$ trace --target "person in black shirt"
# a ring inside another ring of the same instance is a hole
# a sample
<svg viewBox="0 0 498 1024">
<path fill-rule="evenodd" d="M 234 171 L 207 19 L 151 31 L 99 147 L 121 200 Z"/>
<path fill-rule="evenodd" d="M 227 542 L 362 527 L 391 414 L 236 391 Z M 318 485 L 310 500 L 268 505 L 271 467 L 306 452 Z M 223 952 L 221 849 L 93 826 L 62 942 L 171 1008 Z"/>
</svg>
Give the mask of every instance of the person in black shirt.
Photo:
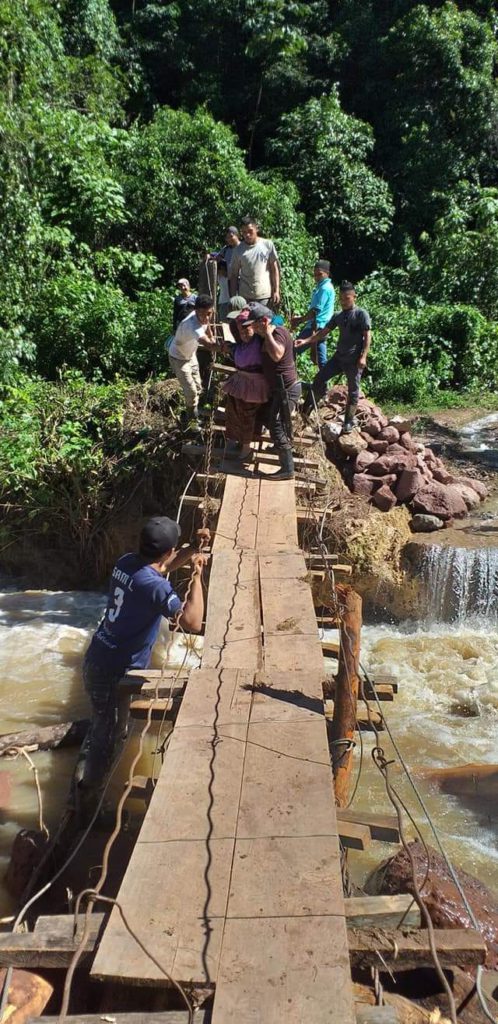
<svg viewBox="0 0 498 1024">
<path fill-rule="evenodd" d="M 302 410 L 304 416 L 309 415 L 313 407 L 313 395 L 318 402 L 325 394 L 327 382 L 333 377 L 346 374 L 348 388 L 348 396 L 342 433 L 350 433 L 354 426 L 354 421 L 359 395 L 361 377 L 367 363 L 367 358 L 371 342 L 371 322 L 368 312 L 355 304 L 356 293 L 352 284 L 344 281 L 340 287 L 340 298 L 341 312 L 333 315 L 326 326 L 315 333 L 303 343 L 296 345 L 296 352 L 302 347 L 318 343 L 333 329 L 338 328 L 339 336 L 337 347 L 332 356 L 316 375 L 313 381 Z"/>
</svg>

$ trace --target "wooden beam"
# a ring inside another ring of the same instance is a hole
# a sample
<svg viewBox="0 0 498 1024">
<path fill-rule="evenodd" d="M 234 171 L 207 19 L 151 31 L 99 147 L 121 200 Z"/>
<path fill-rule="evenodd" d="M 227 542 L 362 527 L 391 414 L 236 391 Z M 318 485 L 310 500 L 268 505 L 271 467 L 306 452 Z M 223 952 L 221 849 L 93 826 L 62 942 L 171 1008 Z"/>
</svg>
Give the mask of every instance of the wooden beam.
<svg viewBox="0 0 498 1024">
<path fill-rule="evenodd" d="M 386 968 L 396 971 L 413 969 L 433 964 L 427 929 L 364 929 L 348 928 L 348 944 L 352 966 L 357 969 L 365 970 L 371 967 Z M 484 964 L 487 952 L 487 948 L 480 933 L 472 929 L 435 929 L 435 940 L 438 958 L 443 969 L 458 966 L 464 968 Z"/>
<path fill-rule="evenodd" d="M 78 947 L 82 929 L 83 914 L 79 919 L 76 938 L 73 937 L 74 915 L 55 915 L 38 918 L 34 932 L 16 933 L 0 933 L 0 967 L 14 966 L 39 968 L 68 966 L 75 951 Z M 97 913 L 91 915 L 89 938 L 84 951 L 82 959 L 86 960 L 94 951 L 103 925 L 104 915 Z"/>
<path fill-rule="evenodd" d="M 182 454 L 201 456 L 205 454 L 207 447 L 203 444 L 198 444 L 185 441 L 182 445 Z M 264 452 L 255 451 L 255 455 L 256 461 L 265 463 L 265 462 L 277 465 L 278 461 L 278 456 Z M 318 462 L 314 460 L 295 457 L 294 462 L 295 466 L 300 466 L 304 464 L 311 467 L 318 467 Z M 212 459 L 225 459 L 225 448 L 212 448 Z"/>
<path fill-rule="evenodd" d="M 90 723 L 89 719 L 83 719 L 72 722 L 68 722 L 55 725 L 38 727 L 34 726 L 29 730 L 0 735 L 0 757 L 15 748 L 27 747 L 33 751 L 37 749 L 43 750 L 54 749 L 81 744 L 88 730 Z"/>
<path fill-rule="evenodd" d="M 173 671 L 163 672 L 159 669 L 155 670 L 131 670 L 119 681 L 119 692 L 130 695 L 139 694 L 143 697 L 153 697 L 156 693 L 159 698 L 177 697 L 183 694 L 188 678 L 188 674 Z"/>
<path fill-rule="evenodd" d="M 370 830 L 367 826 L 355 823 L 341 822 L 338 819 L 338 834 L 343 846 L 349 849 L 364 850 L 368 848 L 371 842 Z"/>
<path fill-rule="evenodd" d="M 370 718 L 369 717 L 364 702 L 358 705 L 356 713 L 357 723 L 359 727 L 362 731 L 372 731 L 374 726 L 379 732 L 385 729 L 382 717 L 376 706 L 369 702 Z M 331 720 L 333 716 L 334 706 L 334 701 L 331 699 L 324 700 L 325 716 L 327 720 Z"/>
<path fill-rule="evenodd" d="M 346 898 L 344 902 L 347 923 L 349 927 L 372 927 L 397 928 L 402 920 L 402 927 L 420 927 L 421 921 L 421 911 L 411 894 L 402 894 L 391 896 L 365 896 Z"/>
<path fill-rule="evenodd" d="M 182 698 L 159 698 L 154 700 L 153 695 L 150 699 L 146 700 L 135 699 L 130 704 L 130 717 L 142 720 L 147 718 L 151 704 L 153 704 L 151 718 L 153 721 L 165 718 L 169 720 L 177 715 Z"/>
<path fill-rule="evenodd" d="M 359 811 L 352 809 L 337 809 L 337 821 L 354 822 L 368 826 L 372 839 L 383 842 L 396 843 L 400 843 L 398 820 L 396 815 L 383 815 L 375 813 Z"/>
<path fill-rule="evenodd" d="M 321 642 L 323 657 L 333 657 L 338 658 L 341 650 L 341 646 L 339 641 L 323 641 Z"/>
<path fill-rule="evenodd" d="M 65 1018 L 66 1024 L 103 1024 L 103 1022 L 112 1021 L 112 1024 L 189 1024 L 189 1011 L 175 1010 L 176 1011 L 132 1012 L 115 1013 L 114 1011 L 97 1014 L 69 1015 Z M 30 1024 L 59 1024 L 60 1017 L 55 1016 L 30 1017 Z M 209 1017 L 208 1011 L 196 1010 L 194 1019 L 196 1024 L 207 1024 Z"/>
<path fill-rule="evenodd" d="M 213 372 L 220 373 L 233 374 L 231 373 L 237 372 L 235 366 L 226 365 L 215 362 L 210 367 Z"/>
<path fill-rule="evenodd" d="M 344 575 L 352 575 L 353 567 L 348 564 L 341 564 L 337 563 L 330 566 L 330 570 L 334 573 L 340 573 Z M 321 569 L 310 568 L 309 571 L 313 578 L 323 581 L 326 577 L 326 574 L 325 570 Z"/>
</svg>

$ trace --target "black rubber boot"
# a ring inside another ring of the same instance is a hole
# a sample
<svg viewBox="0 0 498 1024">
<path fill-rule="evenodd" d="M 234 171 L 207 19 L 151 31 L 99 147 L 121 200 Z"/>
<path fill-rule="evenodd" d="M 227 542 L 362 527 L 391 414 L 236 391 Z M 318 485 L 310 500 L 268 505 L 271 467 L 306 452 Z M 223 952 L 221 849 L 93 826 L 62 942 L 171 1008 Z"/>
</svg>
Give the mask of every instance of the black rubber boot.
<svg viewBox="0 0 498 1024">
<path fill-rule="evenodd" d="M 355 415 L 357 410 L 357 403 L 351 403 L 346 406 L 343 428 L 341 434 L 350 434 L 356 425 L 355 419 Z"/>
<path fill-rule="evenodd" d="M 271 474 L 266 474 L 264 475 L 274 480 L 289 480 L 294 478 L 294 463 L 292 450 L 289 448 L 279 450 L 280 469 L 276 472 Z"/>
</svg>

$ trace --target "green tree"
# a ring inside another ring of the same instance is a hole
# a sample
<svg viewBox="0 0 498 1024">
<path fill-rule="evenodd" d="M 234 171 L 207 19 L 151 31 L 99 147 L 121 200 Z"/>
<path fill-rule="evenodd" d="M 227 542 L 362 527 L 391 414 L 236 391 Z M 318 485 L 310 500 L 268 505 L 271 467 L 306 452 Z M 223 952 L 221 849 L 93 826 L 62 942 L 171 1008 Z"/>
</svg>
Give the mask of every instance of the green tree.
<svg viewBox="0 0 498 1024">
<path fill-rule="evenodd" d="M 293 180 L 297 187 L 310 229 L 322 237 L 325 250 L 342 276 L 354 266 L 356 273 L 371 269 L 389 233 L 392 221 L 393 207 L 388 186 L 367 165 L 375 143 L 371 127 L 342 111 L 336 89 L 329 96 L 310 100 L 306 104 L 283 116 L 275 136 L 268 144 L 268 157 L 280 167 L 284 176 Z"/>
<path fill-rule="evenodd" d="M 222 240 L 227 224 L 238 221 L 245 213 L 254 213 L 261 221 L 264 233 L 274 238 L 278 246 L 293 252 L 288 266 L 283 258 L 283 293 L 289 304 L 300 304 L 307 299 L 309 267 L 316 251 L 315 242 L 305 230 L 303 218 L 296 211 L 298 196 L 294 188 L 279 177 L 268 175 L 262 180 L 247 170 L 244 157 L 231 130 L 213 119 L 204 109 L 191 114 L 162 107 L 147 126 L 135 125 L 129 133 L 129 145 L 123 155 L 124 186 L 130 218 L 126 231 L 128 244 L 142 250 L 150 249 L 166 270 L 166 279 L 174 280 L 180 273 L 195 277 L 202 253 Z"/>
</svg>

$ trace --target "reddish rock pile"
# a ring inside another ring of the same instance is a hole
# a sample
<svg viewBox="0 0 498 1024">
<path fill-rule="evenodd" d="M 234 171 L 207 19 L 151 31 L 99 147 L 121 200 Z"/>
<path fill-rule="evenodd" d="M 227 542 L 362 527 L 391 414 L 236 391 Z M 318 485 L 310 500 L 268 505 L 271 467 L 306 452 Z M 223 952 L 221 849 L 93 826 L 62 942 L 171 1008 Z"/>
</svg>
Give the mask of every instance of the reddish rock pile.
<svg viewBox="0 0 498 1024">
<path fill-rule="evenodd" d="M 488 493 L 486 486 L 480 481 L 472 478 L 456 476 L 447 471 L 442 460 L 429 448 L 414 439 L 409 430 L 409 423 L 400 416 L 388 417 L 371 401 L 363 397 L 359 400 L 357 413 L 358 429 L 351 434 L 337 437 L 337 427 L 329 416 L 323 430 L 324 439 L 332 445 L 345 479 L 353 492 L 369 499 L 379 510 L 388 511 L 397 504 L 406 504 L 413 512 L 438 518 L 442 524 L 466 515 L 478 506 Z M 328 409 L 334 417 L 342 418 L 348 392 L 344 385 L 332 387 L 327 396 Z"/>
</svg>

